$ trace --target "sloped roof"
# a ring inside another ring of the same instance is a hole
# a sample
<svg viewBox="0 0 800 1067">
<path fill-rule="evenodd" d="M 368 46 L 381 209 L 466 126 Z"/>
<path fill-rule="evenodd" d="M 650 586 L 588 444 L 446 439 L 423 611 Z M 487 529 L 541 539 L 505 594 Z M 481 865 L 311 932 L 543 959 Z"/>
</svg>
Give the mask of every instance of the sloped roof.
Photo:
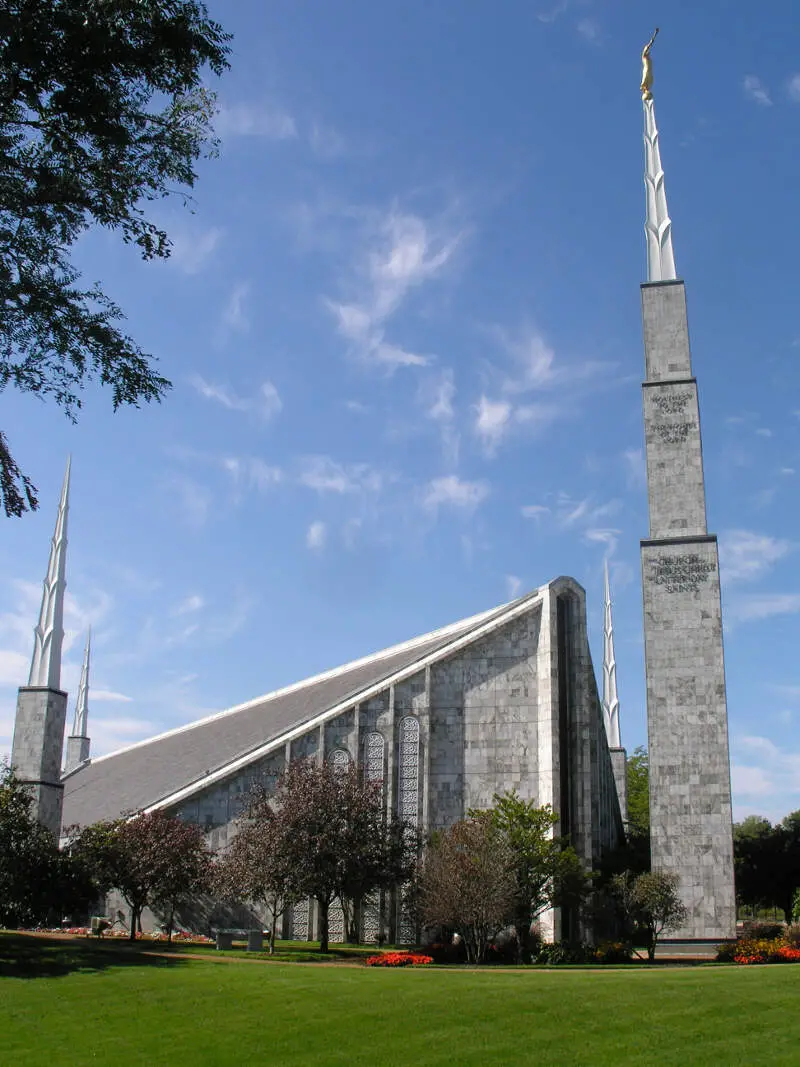
<svg viewBox="0 0 800 1067">
<path fill-rule="evenodd" d="M 343 703 L 357 700 L 359 694 L 494 620 L 525 600 L 534 599 L 536 591 L 509 603 L 338 668 L 199 721 L 91 761 L 64 778 L 65 790 L 62 825 L 87 825 L 98 820 L 149 807 L 196 782 L 201 789 L 208 776 L 259 749 L 286 732 Z"/>
</svg>

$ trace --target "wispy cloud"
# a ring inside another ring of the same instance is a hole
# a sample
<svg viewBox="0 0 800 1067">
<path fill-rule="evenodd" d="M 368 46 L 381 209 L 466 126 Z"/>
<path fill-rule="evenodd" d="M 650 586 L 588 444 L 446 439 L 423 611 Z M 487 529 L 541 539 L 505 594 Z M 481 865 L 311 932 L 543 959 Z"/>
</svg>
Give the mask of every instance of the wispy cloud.
<svg viewBox="0 0 800 1067">
<path fill-rule="evenodd" d="M 800 594 L 787 594 L 774 594 L 754 595 L 747 597 L 740 597 L 731 601 L 727 607 L 727 615 L 733 621 L 748 621 L 763 620 L 782 615 L 800 613 Z"/>
<path fill-rule="evenodd" d="M 114 691 L 102 689 L 98 689 L 91 687 L 90 690 L 91 701 L 93 704 L 98 703 L 133 703 L 133 698 L 124 694 Z"/>
<path fill-rule="evenodd" d="M 283 472 L 280 467 L 268 463 L 259 457 L 247 456 L 232 456 L 222 459 L 222 467 L 229 475 L 238 490 L 255 490 L 263 492 L 268 490 L 283 481 Z"/>
<path fill-rule="evenodd" d="M 181 476 L 172 476 L 166 486 L 170 500 L 176 508 L 182 521 L 190 528 L 194 530 L 200 529 L 207 520 L 212 500 L 211 492 L 208 488 L 195 480 Z"/>
<path fill-rule="evenodd" d="M 336 320 L 338 331 L 349 343 L 353 352 L 366 362 L 392 371 L 402 366 L 421 366 L 429 363 L 429 357 L 404 348 L 386 338 L 387 324 L 411 292 L 439 276 L 453 256 L 461 239 L 461 235 L 433 225 L 416 215 L 393 210 L 369 228 L 365 247 L 358 256 L 354 281 L 347 283 L 353 295 L 346 301 L 325 300 Z"/>
<path fill-rule="evenodd" d="M 249 320 L 246 310 L 246 303 L 250 290 L 250 285 L 246 282 L 240 282 L 235 285 L 224 306 L 221 317 L 222 324 L 229 329 L 238 332 L 246 332 L 249 328 Z"/>
<path fill-rule="evenodd" d="M 206 399 L 211 400 L 230 410 L 237 411 L 255 411 L 267 420 L 273 417 L 282 411 L 283 404 L 277 389 L 271 381 L 264 381 L 253 396 L 239 396 L 230 386 L 209 382 L 200 375 L 195 375 L 190 378 L 190 383 L 199 394 Z"/>
<path fill-rule="evenodd" d="M 748 74 L 743 78 L 743 89 L 746 96 L 756 103 L 762 106 L 772 106 L 773 101 L 767 88 L 756 75 Z"/>
<path fill-rule="evenodd" d="M 293 117 L 277 105 L 266 103 L 242 102 L 221 107 L 215 121 L 215 129 L 220 138 L 241 137 L 256 137 L 274 140 L 289 140 L 297 137 L 297 125 Z"/>
<path fill-rule="evenodd" d="M 175 616 L 180 616 L 194 613 L 202 609 L 205 603 L 204 598 L 198 594 L 191 594 L 178 603 L 171 613 Z"/>
<path fill-rule="evenodd" d="M 516 599 L 520 594 L 522 586 L 521 578 L 515 575 L 506 575 L 506 585 L 507 595 L 510 600 Z"/>
<path fill-rule="evenodd" d="M 599 45 L 601 42 L 601 31 L 599 25 L 594 19 L 588 18 L 583 18 L 577 21 L 576 27 L 578 34 L 587 42 L 594 45 Z"/>
<path fill-rule="evenodd" d="M 330 125 L 315 120 L 311 123 L 308 136 L 310 146 L 314 154 L 324 159 L 332 159 L 340 156 L 345 152 L 346 146 L 345 141 L 341 134 Z"/>
<path fill-rule="evenodd" d="M 488 454 L 493 455 L 509 428 L 513 414 L 513 407 L 509 401 L 501 400 L 491 400 L 483 394 L 474 408 L 476 414 L 475 419 L 475 431 Z"/>
<path fill-rule="evenodd" d="M 201 271 L 219 245 L 224 233 L 224 229 L 217 227 L 212 227 L 198 233 L 187 231 L 174 233 L 171 238 L 172 243 L 169 261 L 187 274 L 193 275 Z"/>
<path fill-rule="evenodd" d="M 306 534 L 306 546 L 313 551 L 319 551 L 325 546 L 327 531 L 326 524 L 318 520 L 311 523 L 308 528 Z"/>
<path fill-rule="evenodd" d="M 792 549 L 790 541 L 746 530 L 730 530 L 720 535 L 720 565 L 723 579 L 728 582 L 743 580 L 750 580 L 760 577 Z"/>
<path fill-rule="evenodd" d="M 540 505 L 526 505 L 521 508 L 521 513 L 523 517 L 536 520 L 537 522 L 546 516 L 550 514 L 550 508 L 544 505 Z"/>
<path fill-rule="evenodd" d="M 624 451 L 622 455 L 622 459 L 625 467 L 628 487 L 638 489 L 646 484 L 646 465 L 643 448 L 632 448 Z"/>
<path fill-rule="evenodd" d="M 418 398 L 427 418 L 439 426 L 444 458 L 447 465 L 454 466 L 458 461 L 460 442 L 460 436 L 455 427 L 455 415 L 454 402 L 456 391 L 453 369 L 444 367 L 439 373 L 424 376 L 420 382 Z"/>
<path fill-rule="evenodd" d="M 789 78 L 787 85 L 787 94 L 790 100 L 795 103 L 800 103 L 800 71 Z"/>
<path fill-rule="evenodd" d="M 540 22 L 548 24 L 554 22 L 567 11 L 570 5 L 570 0 L 559 0 L 555 4 L 551 4 L 537 13 L 537 18 Z"/>
<path fill-rule="evenodd" d="M 756 735 L 733 736 L 732 741 L 732 785 L 737 818 L 753 813 L 753 806 L 758 804 L 758 812 L 776 822 L 797 806 L 800 789 L 800 752 L 788 751 L 785 745 L 777 745 L 768 737 Z"/>
<path fill-rule="evenodd" d="M 618 513 L 623 503 L 615 498 L 605 501 L 600 501 L 592 494 L 577 500 L 563 490 L 555 494 L 547 494 L 545 498 L 549 504 L 531 504 L 521 507 L 522 517 L 548 523 L 555 530 L 575 530 L 580 532 L 584 540 L 590 543 L 599 543 L 607 545 L 607 555 L 613 554 L 621 531 L 607 525 L 608 518 Z"/>
<path fill-rule="evenodd" d="M 623 531 L 618 529 L 608 528 L 589 528 L 583 532 L 583 539 L 590 544 L 601 544 L 606 546 L 605 556 L 609 557 L 613 555 L 617 548 L 619 537 Z"/>
<path fill-rule="evenodd" d="M 489 362 L 488 367 L 492 388 L 484 390 L 473 408 L 475 415 L 474 429 L 488 456 L 494 455 L 501 444 L 515 428 L 530 433 L 545 431 L 558 419 L 574 413 L 582 391 L 589 385 L 596 385 L 597 378 L 611 369 L 614 365 L 600 361 L 558 362 L 553 348 L 537 330 L 529 329 L 514 337 L 501 328 L 489 331 L 503 358 L 499 364 Z M 533 393 L 545 394 L 547 399 L 529 398 Z"/>
<path fill-rule="evenodd" d="M 490 491 L 488 484 L 483 481 L 465 481 L 454 474 L 433 479 L 426 488 L 423 495 L 423 504 L 428 509 L 434 511 L 442 506 L 471 511 L 478 507 L 487 497 Z"/>
<path fill-rule="evenodd" d="M 305 458 L 301 463 L 301 468 L 298 481 L 303 485 L 320 493 L 344 494 L 366 492 L 377 492 L 382 488 L 383 480 L 382 474 L 367 464 L 342 464 L 325 455 L 317 455 Z"/>
</svg>

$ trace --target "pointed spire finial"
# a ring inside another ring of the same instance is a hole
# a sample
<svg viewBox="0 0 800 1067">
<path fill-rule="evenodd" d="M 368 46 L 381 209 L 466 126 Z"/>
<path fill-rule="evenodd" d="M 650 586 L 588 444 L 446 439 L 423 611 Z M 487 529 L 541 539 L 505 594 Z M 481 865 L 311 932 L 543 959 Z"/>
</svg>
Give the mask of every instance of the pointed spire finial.
<svg viewBox="0 0 800 1067">
<path fill-rule="evenodd" d="M 603 712 L 608 743 L 610 748 L 621 748 L 619 715 L 619 703 L 617 690 L 616 669 L 613 632 L 612 610 L 607 558 L 604 563 L 604 631 L 603 682 Z"/>
<path fill-rule="evenodd" d="M 667 207 L 664 178 L 660 156 L 659 137 L 655 116 L 652 92 L 653 72 L 650 50 L 659 31 L 657 29 L 642 52 L 642 75 L 641 88 L 644 116 L 646 213 L 645 232 L 646 236 L 649 283 L 677 279 L 672 241 L 671 223 Z"/>
<path fill-rule="evenodd" d="M 61 652 L 63 637 L 63 613 L 66 582 L 65 578 L 71 458 L 69 456 L 67 463 L 53 538 L 52 539 L 47 574 L 44 584 L 39 620 L 34 632 L 34 648 L 28 686 L 60 690 Z"/>
<path fill-rule="evenodd" d="M 91 628 L 90 626 L 87 636 L 75 708 L 72 736 L 77 737 L 88 737 L 88 702 L 89 680 L 91 635 Z"/>
</svg>

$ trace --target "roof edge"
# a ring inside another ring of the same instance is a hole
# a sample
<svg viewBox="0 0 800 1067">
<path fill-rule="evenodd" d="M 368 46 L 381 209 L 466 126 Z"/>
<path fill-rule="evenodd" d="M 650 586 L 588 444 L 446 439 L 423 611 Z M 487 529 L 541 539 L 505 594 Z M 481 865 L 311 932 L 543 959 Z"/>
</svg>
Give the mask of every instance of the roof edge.
<svg viewBox="0 0 800 1067">
<path fill-rule="evenodd" d="M 147 813 L 179 803 L 204 788 L 221 780 L 306 732 L 391 685 L 397 684 L 439 659 L 451 654 L 489 634 L 499 626 L 523 614 L 535 604 L 549 587 L 563 581 L 563 578 L 558 578 L 505 605 L 474 617 L 483 621 L 449 643 L 354 693 L 308 719 L 289 728 L 247 752 L 239 755 L 227 763 L 144 807 L 141 812 Z M 460 623 L 442 630 L 456 629 Z M 571 578 L 566 581 L 576 584 Z M 433 631 L 428 637 L 440 631 Z"/>
</svg>

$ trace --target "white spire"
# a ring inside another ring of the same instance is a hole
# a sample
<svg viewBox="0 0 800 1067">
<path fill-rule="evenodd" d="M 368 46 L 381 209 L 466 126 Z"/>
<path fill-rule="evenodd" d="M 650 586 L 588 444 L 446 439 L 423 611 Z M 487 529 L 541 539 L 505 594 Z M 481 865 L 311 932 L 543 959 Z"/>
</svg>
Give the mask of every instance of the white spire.
<svg viewBox="0 0 800 1067">
<path fill-rule="evenodd" d="M 619 703 L 617 691 L 616 666 L 614 648 L 612 613 L 607 559 L 604 563 L 605 592 L 604 605 L 604 644 L 603 667 L 603 712 L 608 743 L 610 748 L 621 748 L 619 716 Z"/>
<path fill-rule="evenodd" d="M 75 708 L 72 736 L 77 737 L 88 737 L 88 700 L 91 632 L 90 628 L 87 637 Z"/>
<path fill-rule="evenodd" d="M 54 534 L 52 540 L 47 575 L 45 579 L 39 621 L 34 632 L 34 648 L 28 686 L 60 690 L 61 654 L 63 635 L 63 611 L 66 582 L 65 575 L 67 539 L 67 523 L 71 457 L 67 463 Z"/>
<path fill-rule="evenodd" d="M 642 53 L 643 68 L 641 88 L 644 114 L 646 212 L 645 233 L 647 238 L 648 282 L 673 280 L 677 278 L 672 244 L 671 223 L 667 207 L 664 178 L 660 155 L 658 130 L 656 124 L 652 92 L 653 74 L 650 50 L 658 32 L 658 28 Z"/>
</svg>

